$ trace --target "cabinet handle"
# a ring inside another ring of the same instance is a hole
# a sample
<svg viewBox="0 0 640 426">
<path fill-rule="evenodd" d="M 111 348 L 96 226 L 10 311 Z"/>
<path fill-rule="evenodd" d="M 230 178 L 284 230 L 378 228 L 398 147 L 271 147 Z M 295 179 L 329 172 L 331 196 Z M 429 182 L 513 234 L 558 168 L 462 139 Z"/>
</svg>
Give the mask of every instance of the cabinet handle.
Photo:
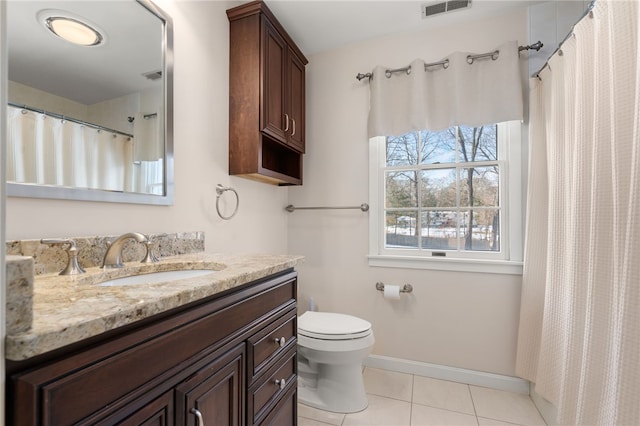
<svg viewBox="0 0 640 426">
<path fill-rule="evenodd" d="M 286 385 L 286 380 L 284 379 L 276 379 L 275 381 L 275 385 L 279 387 L 280 389 L 284 389 Z"/>
<path fill-rule="evenodd" d="M 286 342 L 286 338 L 284 337 L 280 337 L 282 338 L 275 338 L 275 343 L 279 345 L 279 347 L 284 347 Z"/>
<path fill-rule="evenodd" d="M 204 422 L 202 414 L 198 409 L 194 408 L 193 408 L 189 411 L 196 416 L 197 420 L 197 426 L 204 426 Z"/>
<path fill-rule="evenodd" d="M 291 120 L 292 120 L 293 127 L 291 136 L 294 136 L 296 133 L 296 124 L 295 119 L 292 118 Z"/>
<path fill-rule="evenodd" d="M 285 127 L 284 131 L 287 132 L 289 129 L 289 118 L 288 114 L 285 113 L 284 115 L 285 117 Z"/>
</svg>

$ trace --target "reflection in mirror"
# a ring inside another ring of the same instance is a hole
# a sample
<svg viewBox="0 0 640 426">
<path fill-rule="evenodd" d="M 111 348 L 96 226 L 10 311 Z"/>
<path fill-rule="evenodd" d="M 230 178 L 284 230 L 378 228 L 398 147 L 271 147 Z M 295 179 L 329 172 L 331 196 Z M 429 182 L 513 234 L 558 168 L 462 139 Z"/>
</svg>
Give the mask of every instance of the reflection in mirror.
<svg viewBox="0 0 640 426">
<path fill-rule="evenodd" d="M 171 205 L 173 196 L 172 105 L 172 20 L 148 0 L 106 1 L 47 1 L 7 1 L 8 76 L 8 109 L 7 168 L 8 196 L 15 196 Z M 65 24 L 72 25 L 71 33 L 85 38 L 71 41 L 63 34 Z"/>
</svg>

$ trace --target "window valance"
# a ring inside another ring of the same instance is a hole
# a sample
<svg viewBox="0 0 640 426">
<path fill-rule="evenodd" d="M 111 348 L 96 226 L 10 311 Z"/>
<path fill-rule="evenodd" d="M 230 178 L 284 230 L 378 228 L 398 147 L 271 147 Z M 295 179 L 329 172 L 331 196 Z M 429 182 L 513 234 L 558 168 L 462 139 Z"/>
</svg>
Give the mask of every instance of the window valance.
<svg viewBox="0 0 640 426">
<path fill-rule="evenodd" d="M 368 127 L 369 137 L 399 135 L 412 131 L 426 129 L 437 131 L 457 125 L 475 126 L 523 119 L 523 95 L 517 41 L 511 41 L 500 46 L 490 55 L 478 55 L 462 52 L 453 53 L 435 65 L 430 65 L 419 59 L 414 60 L 407 69 L 400 72 L 389 72 L 389 67 L 379 66 L 374 69 L 370 85 L 370 107 Z"/>
</svg>

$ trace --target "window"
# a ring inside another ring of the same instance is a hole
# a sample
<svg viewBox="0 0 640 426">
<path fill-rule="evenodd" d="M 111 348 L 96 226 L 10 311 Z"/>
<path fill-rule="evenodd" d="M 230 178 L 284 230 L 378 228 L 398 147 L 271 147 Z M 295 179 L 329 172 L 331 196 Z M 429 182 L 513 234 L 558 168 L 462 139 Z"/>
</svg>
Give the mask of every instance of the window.
<svg viewBox="0 0 640 426">
<path fill-rule="evenodd" d="M 521 272 L 521 238 L 522 234 L 520 158 L 521 128 L 519 121 L 474 127 L 458 126 L 437 132 L 422 130 L 394 137 L 380 137 L 371 139 L 371 231 L 370 264 L 377 266 L 396 266 L 517 273 Z"/>
</svg>

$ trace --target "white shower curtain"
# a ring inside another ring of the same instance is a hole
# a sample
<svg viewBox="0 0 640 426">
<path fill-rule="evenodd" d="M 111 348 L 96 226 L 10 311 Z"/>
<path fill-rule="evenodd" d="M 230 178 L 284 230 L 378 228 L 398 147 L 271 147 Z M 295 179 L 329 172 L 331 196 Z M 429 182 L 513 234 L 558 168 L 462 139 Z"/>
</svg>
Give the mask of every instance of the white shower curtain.
<svg viewBox="0 0 640 426">
<path fill-rule="evenodd" d="M 574 34 L 550 60 L 547 68 L 531 81 L 530 170 L 522 300 L 516 373 L 536 384 L 536 391 L 557 406 L 560 425 L 638 425 L 640 421 L 640 77 L 638 30 L 640 11 L 636 1 L 597 0 L 591 17 L 586 17 L 575 27 Z"/>
<path fill-rule="evenodd" d="M 8 106 L 9 126 L 7 149 L 7 181 L 11 182 L 44 184 L 71 187 L 101 189 L 117 191 L 134 191 L 133 141 L 131 137 L 97 129 L 68 120 L 62 120 L 39 112 Z"/>
<path fill-rule="evenodd" d="M 36 143 L 36 136 L 37 114 L 28 111 L 16 108 L 8 108 L 8 123 L 9 127 L 7 149 L 7 180 L 15 182 L 36 182 L 36 172 L 35 163 L 32 161 L 35 157 Z"/>
</svg>

